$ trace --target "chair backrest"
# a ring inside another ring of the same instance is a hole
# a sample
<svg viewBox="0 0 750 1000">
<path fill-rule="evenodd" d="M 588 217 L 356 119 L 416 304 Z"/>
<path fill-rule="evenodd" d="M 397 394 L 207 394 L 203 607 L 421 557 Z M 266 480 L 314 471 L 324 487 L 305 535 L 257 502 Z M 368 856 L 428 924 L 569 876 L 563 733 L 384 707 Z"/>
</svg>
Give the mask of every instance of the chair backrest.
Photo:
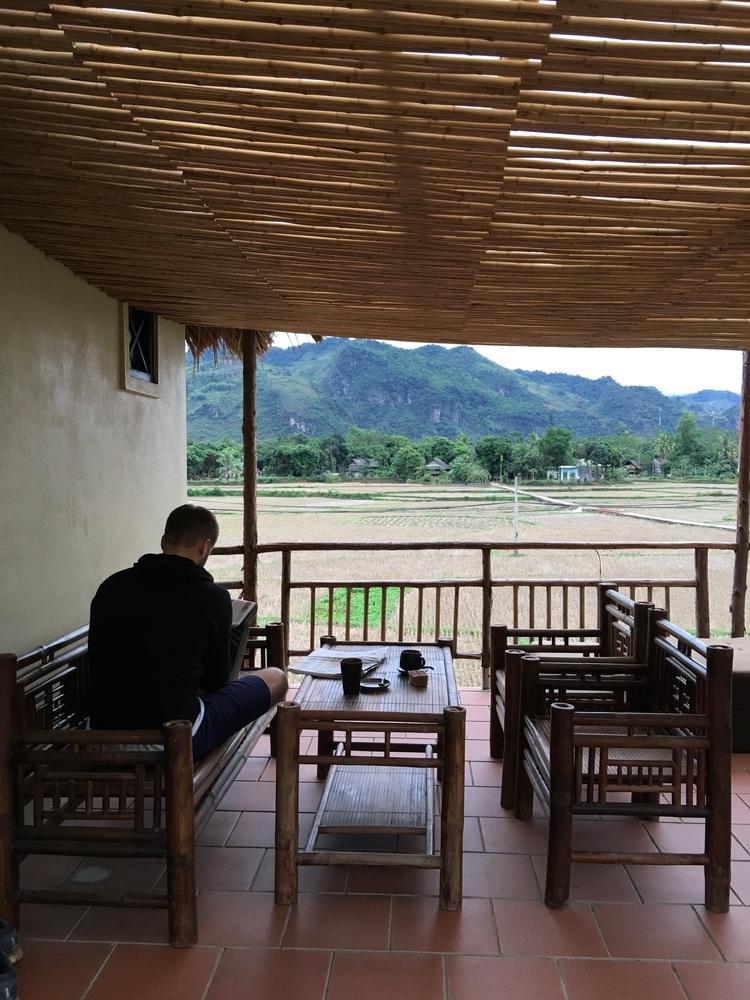
<svg viewBox="0 0 750 1000">
<path fill-rule="evenodd" d="M 243 671 L 272 667 L 276 667 L 283 670 L 287 670 L 288 660 L 285 638 L 285 630 L 282 622 L 272 622 L 262 626 L 253 626 L 249 628 L 246 642 L 245 655 L 242 666 Z"/>
<path fill-rule="evenodd" d="M 17 724 L 21 729 L 54 729 L 84 726 L 89 715 L 88 696 L 90 681 L 90 668 L 88 650 L 88 624 L 18 656 L 8 653 L 15 665 L 17 712 Z"/>
<path fill-rule="evenodd" d="M 654 609 L 651 616 L 652 639 L 649 666 L 652 705 L 655 710 L 664 712 L 703 713 L 708 712 L 707 691 L 707 668 L 710 646 L 685 631 L 667 619 L 661 609 Z"/>
<path fill-rule="evenodd" d="M 600 655 L 623 656 L 633 657 L 643 662 L 647 659 L 648 654 L 650 630 L 650 612 L 654 605 L 648 601 L 636 601 L 619 592 L 616 587 L 608 583 L 600 583 L 598 587 L 599 599 L 599 627 L 601 639 Z"/>
<path fill-rule="evenodd" d="M 492 658 L 495 669 L 503 667 L 505 651 L 511 647 L 521 648 L 526 654 L 539 656 L 582 655 L 631 657 L 645 663 L 648 655 L 650 622 L 649 613 L 653 606 L 650 602 L 636 601 L 620 593 L 614 584 L 605 582 L 598 585 L 598 623 L 596 628 L 534 629 L 521 627 L 493 626 Z"/>
</svg>

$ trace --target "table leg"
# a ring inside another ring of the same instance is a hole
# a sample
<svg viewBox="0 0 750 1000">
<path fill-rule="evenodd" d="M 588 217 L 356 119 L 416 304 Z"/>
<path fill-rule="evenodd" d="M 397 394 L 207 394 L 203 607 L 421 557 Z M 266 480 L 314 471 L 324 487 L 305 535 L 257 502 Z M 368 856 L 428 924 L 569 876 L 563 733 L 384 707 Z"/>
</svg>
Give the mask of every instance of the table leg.
<svg viewBox="0 0 750 1000">
<path fill-rule="evenodd" d="M 466 710 L 460 707 L 451 707 L 444 710 L 444 732 L 443 747 L 444 759 L 441 812 L 440 909 L 455 910 L 462 906 L 462 874 L 463 852 L 465 740 Z"/>
<path fill-rule="evenodd" d="M 299 706 L 286 701 L 278 706 L 277 717 L 277 741 L 276 814 L 275 839 L 275 899 L 278 904 L 294 903 L 297 897 L 299 820 L 298 816 L 299 794 Z"/>
<path fill-rule="evenodd" d="M 334 747 L 334 734 L 333 730 L 318 730 L 317 749 L 318 756 L 329 756 L 333 755 Z M 328 775 L 331 765 L 327 764 L 317 764 L 317 779 L 326 779 Z"/>
</svg>

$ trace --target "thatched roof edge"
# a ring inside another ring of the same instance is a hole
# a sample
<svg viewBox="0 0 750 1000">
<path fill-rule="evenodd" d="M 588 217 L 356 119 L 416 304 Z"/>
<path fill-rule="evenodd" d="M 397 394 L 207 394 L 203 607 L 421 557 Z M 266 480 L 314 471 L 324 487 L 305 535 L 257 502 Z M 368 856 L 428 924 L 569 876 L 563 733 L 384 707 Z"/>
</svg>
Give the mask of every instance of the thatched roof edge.
<svg viewBox="0 0 750 1000">
<path fill-rule="evenodd" d="M 219 357 L 228 355 L 242 358 L 242 339 L 244 335 L 254 335 L 256 339 L 256 354 L 262 356 L 273 344 L 273 331 L 266 331 L 209 326 L 187 325 L 185 329 L 186 344 L 192 355 L 195 367 L 198 367 L 201 355 L 207 351 L 213 352 L 214 364 L 218 363 Z M 319 336 L 313 336 L 313 340 L 319 343 L 323 338 Z"/>
<path fill-rule="evenodd" d="M 194 365 L 198 366 L 202 354 L 207 351 L 213 351 L 214 363 L 217 363 L 220 355 L 231 355 L 242 358 L 242 336 L 253 334 L 256 339 L 256 351 L 259 355 L 268 350 L 272 343 L 273 333 L 268 331 L 264 331 L 207 326 L 188 325 L 185 329 L 185 335 L 186 343 L 193 357 Z"/>
</svg>

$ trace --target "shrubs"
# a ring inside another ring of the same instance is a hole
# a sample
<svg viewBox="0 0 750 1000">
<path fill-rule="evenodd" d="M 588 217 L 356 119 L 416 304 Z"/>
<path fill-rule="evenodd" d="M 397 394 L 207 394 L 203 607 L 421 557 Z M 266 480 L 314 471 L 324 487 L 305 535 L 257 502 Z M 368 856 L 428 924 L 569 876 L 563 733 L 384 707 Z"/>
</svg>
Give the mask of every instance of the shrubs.
<svg viewBox="0 0 750 1000">
<path fill-rule="evenodd" d="M 468 484 L 469 483 L 488 483 L 490 478 L 488 471 L 476 461 L 466 454 L 455 459 L 451 464 L 449 475 L 452 482 Z"/>
</svg>

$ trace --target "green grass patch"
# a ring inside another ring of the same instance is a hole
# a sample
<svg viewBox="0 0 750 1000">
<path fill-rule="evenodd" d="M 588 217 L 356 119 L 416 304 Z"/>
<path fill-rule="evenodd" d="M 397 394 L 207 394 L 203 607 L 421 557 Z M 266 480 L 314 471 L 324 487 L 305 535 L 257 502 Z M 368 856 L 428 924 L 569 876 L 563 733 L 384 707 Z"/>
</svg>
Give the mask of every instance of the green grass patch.
<svg viewBox="0 0 750 1000">
<path fill-rule="evenodd" d="M 300 498 L 358 500 L 362 499 L 369 500 L 387 499 L 384 495 L 379 493 L 351 493 L 338 490 L 320 490 L 288 489 L 268 490 L 260 489 L 256 492 L 258 497 L 279 498 Z"/>
<path fill-rule="evenodd" d="M 355 588 L 351 591 L 350 622 L 352 627 L 359 628 L 364 624 L 365 601 L 364 588 Z M 368 601 L 368 621 L 371 626 L 380 622 L 383 609 L 383 588 L 374 588 L 369 590 Z M 346 596 L 347 592 L 345 588 L 335 588 L 333 592 L 333 625 L 346 626 Z M 399 587 L 388 587 L 386 591 L 385 598 L 386 602 L 385 611 L 386 622 L 390 620 L 398 601 Z M 329 598 L 328 593 L 316 600 L 315 615 L 317 623 L 327 622 L 329 614 Z"/>
<path fill-rule="evenodd" d="M 236 491 L 228 490 L 217 487 L 210 486 L 208 487 L 188 487 L 187 492 L 187 497 L 214 497 L 237 496 L 238 494 Z"/>
</svg>

